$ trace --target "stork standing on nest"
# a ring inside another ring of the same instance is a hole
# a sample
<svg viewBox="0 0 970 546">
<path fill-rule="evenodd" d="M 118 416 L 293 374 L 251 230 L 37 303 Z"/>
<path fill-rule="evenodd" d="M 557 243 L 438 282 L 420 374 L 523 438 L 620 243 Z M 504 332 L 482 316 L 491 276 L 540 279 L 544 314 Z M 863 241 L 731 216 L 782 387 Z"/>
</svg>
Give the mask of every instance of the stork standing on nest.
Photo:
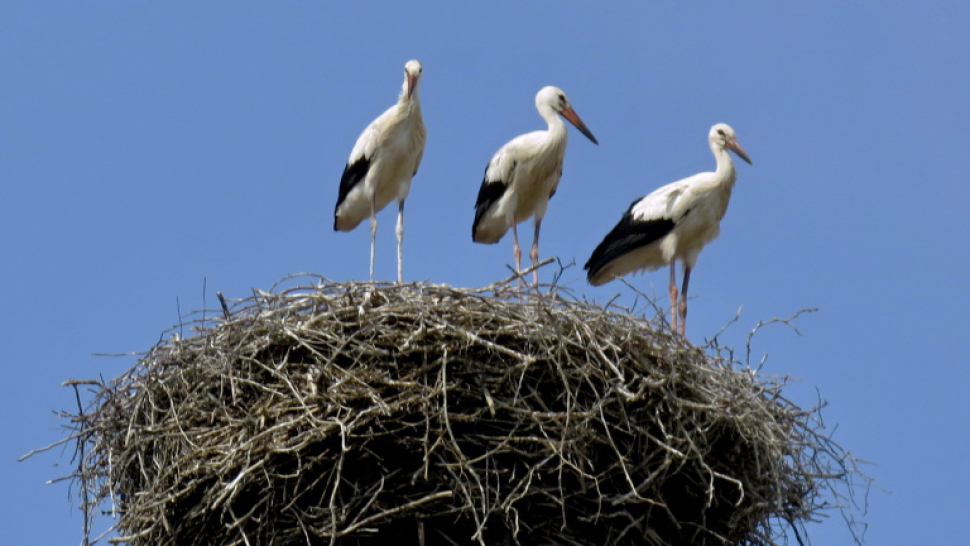
<svg viewBox="0 0 970 546">
<path fill-rule="evenodd" d="M 560 114 L 595 144 L 597 140 L 576 113 L 562 89 L 549 85 L 538 92 L 535 101 L 539 113 L 548 124 L 548 129 L 535 131 L 519 136 L 502 146 L 489 162 L 477 197 L 473 227 L 473 240 L 478 243 L 494 244 L 498 242 L 511 226 L 513 234 L 516 270 L 521 272 L 521 251 L 518 240 L 516 224 L 530 218 L 534 217 L 534 236 L 530 255 L 534 266 L 538 265 L 538 244 L 541 223 L 550 199 L 555 192 L 560 181 L 568 134 Z M 534 268 L 533 275 L 536 287 L 538 287 L 538 271 Z"/>
<path fill-rule="evenodd" d="M 403 282 L 402 255 L 404 202 L 408 194 L 412 178 L 417 171 L 422 158 L 426 139 L 426 130 L 422 116 L 419 89 L 422 73 L 422 64 L 415 59 L 405 64 L 405 79 L 398 102 L 368 125 L 358 139 L 350 155 L 341 179 L 335 213 L 334 230 L 339 231 L 351 231 L 365 218 L 369 216 L 371 240 L 370 255 L 370 280 L 374 281 L 374 261 L 377 224 L 376 213 L 381 210 L 394 198 L 398 204 L 397 234 L 398 283 Z"/>
<path fill-rule="evenodd" d="M 733 128 L 720 122 L 712 127 L 709 134 L 709 143 L 716 160 L 716 171 L 700 173 L 664 186 L 632 203 L 620 221 L 595 249 L 585 266 L 590 284 L 598 286 L 629 273 L 641 270 L 654 270 L 670 264 L 671 325 L 684 336 L 687 309 L 686 296 L 691 272 L 703 247 L 719 235 L 719 223 L 725 214 L 737 174 L 728 149 L 750 164 L 751 160 L 737 140 Z M 683 284 L 678 298 L 674 263 L 681 259 L 684 269 Z"/>
</svg>

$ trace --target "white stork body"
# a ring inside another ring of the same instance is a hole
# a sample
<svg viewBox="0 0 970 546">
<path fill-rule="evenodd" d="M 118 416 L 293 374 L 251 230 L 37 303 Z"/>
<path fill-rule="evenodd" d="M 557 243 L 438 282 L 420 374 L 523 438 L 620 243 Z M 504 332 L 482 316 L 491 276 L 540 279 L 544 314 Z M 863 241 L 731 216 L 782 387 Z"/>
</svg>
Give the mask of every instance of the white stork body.
<svg viewBox="0 0 970 546">
<path fill-rule="evenodd" d="M 671 314 L 673 328 L 681 333 L 685 334 L 686 296 L 690 274 L 703 247 L 720 235 L 719 223 L 725 214 L 736 178 L 736 171 L 728 150 L 732 150 L 750 164 L 750 159 L 736 139 L 733 129 L 725 124 L 716 124 L 709 132 L 709 142 L 717 164 L 716 172 L 700 173 L 664 186 L 632 203 L 620 221 L 596 248 L 585 266 L 590 284 L 597 286 L 630 273 L 642 270 L 654 270 L 670 264 L 670 292 L 672 304 Z M 682 260 L 684 267 L 684 278 L 679 301 L 675 279 L 675 260 Z"/>
<path fill-rule="evenodd" d="M 358 139 L 351 153 L 342 176 L 335 211 L 334 229 L 338 231 L 351 231 L 365 218 L 370 218 L 371 237 L 370 280 L 374 280 L 374 251 L 377 225 L 376 214 L 394 199 L 398 201 L 397 240 L 398 264 L 398 282 L 402 282 L 403 209 L 413 176 L 417 171 L 422 158 L 426 139 L 426 129 L 423 122 L 419 92 L 422 70 L 420 62 L 411 59 L 405 66 L 406 77 L 398 102 L 369 124 Z"/>
<path fill-rule="evenodd" d="M 559 115 L 563 116 L 594 143 L 598 144 L 595 138 L 573 109 L 566 95 L 558 87 L 548 86 L 540 90 L 535 99 L 537 109 L 548 125 L 548 130 L 539 130 L 518 136 L 501 147 L 488 164 L 477 199 L 472 233 L 474 242 L 490 244 L 497 243 L 511 227 L 513 232 L 516 269 L 521 271 L 521 252 L 518 241 L 516 224 L 533 217 L 535 229 L 533 243 L 530 255 L 534 266 L 538 263 L 538 243 L 540 228 L 549 200 L 556 190 L 561 177 L 568 135 L 566 127 Z M 538 272 L 533 270 L 535 282 L 538 286 Z"/>
</svg>

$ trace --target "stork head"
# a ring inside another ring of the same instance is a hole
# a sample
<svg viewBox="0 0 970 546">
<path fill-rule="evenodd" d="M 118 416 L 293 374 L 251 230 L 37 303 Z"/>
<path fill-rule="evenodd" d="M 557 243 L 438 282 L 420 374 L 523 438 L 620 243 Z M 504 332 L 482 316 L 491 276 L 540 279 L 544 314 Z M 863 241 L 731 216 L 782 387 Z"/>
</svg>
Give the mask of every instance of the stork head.
<svg viewBox="0 0 970 546">
<path fill-rule="evenodd" d="M 409 60 L 405 66 L 405 82 L 402 90 L 402 94 L 409 99 L 417 89 L 421 79 L 422 70 L 423 68 L 421 63 L 417 60 Z"/>
<path fill-rule="evenodd" d="M 718 123 L 711 128 L 709 135 L 709 139 L 712 149 L 719 150 L 731 150 L 747 163 L 752 164 L 751 160 L 736 138 L 735 132 L 729 125 L 722 123 Z"/>
<path fill-rule="evenodd" d="M 572 124 L 593 143 L 598 145 L 598 142 L 591 132 L 573 109 L 568 98 L 562 90 L 554 86 L 546 86 L 540 90 L 536 96 L 536 106 L 540 113 L 547 109 L 553 112 L 561 115 Z"/>
</svg>

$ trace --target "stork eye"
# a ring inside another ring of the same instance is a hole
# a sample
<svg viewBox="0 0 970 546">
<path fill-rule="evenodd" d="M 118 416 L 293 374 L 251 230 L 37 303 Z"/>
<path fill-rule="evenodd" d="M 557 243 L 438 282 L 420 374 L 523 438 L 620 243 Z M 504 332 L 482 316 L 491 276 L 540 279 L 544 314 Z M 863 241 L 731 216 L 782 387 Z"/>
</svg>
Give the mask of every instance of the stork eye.
<svg viewBox="0 0 970 546">
<path fill-rule="evenodd" d="M 558 97 L 560 105 L 565 105 L 566 99 L 564 95 L 560 94 Z"/>
<path fill-rule="evenodd" d="M 726 136 L 724 130 L 722 129 L 718 129 L 718 134 L 722 136 Z"/>
</svg>

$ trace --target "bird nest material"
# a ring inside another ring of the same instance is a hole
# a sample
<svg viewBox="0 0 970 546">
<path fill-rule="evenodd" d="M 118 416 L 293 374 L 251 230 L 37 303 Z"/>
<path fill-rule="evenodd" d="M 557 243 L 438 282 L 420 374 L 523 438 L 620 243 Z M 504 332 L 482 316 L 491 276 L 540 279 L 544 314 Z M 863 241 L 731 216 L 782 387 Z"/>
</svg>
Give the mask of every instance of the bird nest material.
<svg viewBox="0 0 970 546">
<path fill-rule="evenodd" d="M 576 300 L 558 291 L 528 299 L 427 284 L 338 283 L 303 277 L 309 285 L 262 292 L 191 324 L 195 334 L 182 338 L 177 327 L 125 374 L 106 384 L 95 381 L 91 403 L 70 418 L 80 457 L 76 472 L 86 516 L 108 505 L 116 518 L 112 541 L 134 545 L 298 545 L 337 544 L 419 546 L 519 544 L 626 545 L 774 545 L 808 522 L 830 508 L 829 490 L 846 479 L 848 455 L 823 434 L 816 410 L 801 410 L 782 395 L 783 380 L 769 378 L 698 348 L 629 312 Z"/>
</svg>

